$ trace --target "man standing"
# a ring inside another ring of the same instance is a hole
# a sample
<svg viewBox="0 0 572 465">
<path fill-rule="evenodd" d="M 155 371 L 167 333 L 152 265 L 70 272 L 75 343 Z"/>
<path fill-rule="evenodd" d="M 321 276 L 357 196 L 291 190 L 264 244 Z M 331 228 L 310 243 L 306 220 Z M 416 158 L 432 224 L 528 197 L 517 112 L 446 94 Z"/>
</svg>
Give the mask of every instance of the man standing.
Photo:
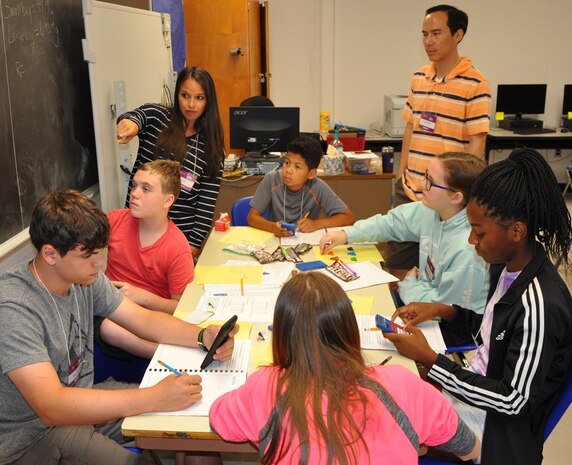
<svg viewBox="0 0 572 465">
<path fill-rule="evenodd" d="M 469 152 L 480 157 L 484 155 L 486 136 L 489 130 L 491 93 L 488 81 L 473 65 L 471 60 L 458 54 L 458 45 L 466 33 L 469 18 L 466 13 L 450 5 L 438 5 L 427 10 L 422 29 L 423 43 L 430 62 L 414 73 L 407 103 L 402 115 L 407 122 L 403 140 L 399 172 L 401 179 L 397 181 L 395 201 L 396 205 L 419 200 L 427 167 L 434 157 L 445 152 Z M 391 272 L 401 279 L 417 263 L 419 244 L 410 242 L 397 244 L 389 242 L 386 247 L 385 256 L 387 265 Z"/>
</svg>

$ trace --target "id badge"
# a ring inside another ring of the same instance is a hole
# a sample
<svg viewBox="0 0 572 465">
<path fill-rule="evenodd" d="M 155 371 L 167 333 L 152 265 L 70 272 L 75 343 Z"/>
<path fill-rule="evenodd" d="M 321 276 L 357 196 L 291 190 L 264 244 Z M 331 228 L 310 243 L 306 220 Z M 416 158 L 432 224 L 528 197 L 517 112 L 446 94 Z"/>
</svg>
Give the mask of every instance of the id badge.
<svg viewBox="0 0 572 465">
<path fill-rule="evenodd" d="M 435 268 L 429 256 L 427 256 L 427 258 L 425 266 L 425 273 L 427 277 L 428 280 L 431 281 L 434 279 L 435 275 Z"/>
<path fill-rule="evenodd" d="M 197 179 L 197 174 L 186 171 L 181 171 L 181 189 L 186 192 L 190 192 L 192 189 Z"/>
<path fill-rule="evenodd" d="M 74 387 L 77 383 L 83 364 L 83 358 L 81 353 L 71 364 L 68 369 L 68 381 L 67 383 L 68 387 Z"/>
<path fill-rule="evenodd" d="M 419 127 L 426 131 L 433 133 L 435 130 L 436 125 L 437 117 L 436 115 L 428 112 L 423 112 L 420 117 Z"/>
</svg>

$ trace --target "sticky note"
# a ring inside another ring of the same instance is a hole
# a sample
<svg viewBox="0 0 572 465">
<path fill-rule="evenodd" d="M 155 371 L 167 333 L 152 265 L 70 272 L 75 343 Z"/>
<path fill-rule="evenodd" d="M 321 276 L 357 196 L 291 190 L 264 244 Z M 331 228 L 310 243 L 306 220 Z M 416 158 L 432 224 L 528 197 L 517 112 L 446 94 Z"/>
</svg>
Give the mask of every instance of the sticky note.
<svg viewBox="0 0 572 465">
<path fill-rule="evenodd" d="M 244 284 L 260 284 L 262 281 L 263 266 L 209 266 L 199 265 L 195 267 L 195 284 L 240 284 L 242 279 Z"/>
<path fill-rule="evenodd" d="M 495 119 L 498 121 L 504 120 L 504 112 L 496 112 L 495 115 Z"/>
<path fill-rule="evenodd" d="M 249 227 L 234 227 L 223 236 L 223 237 L 219 239 L 219 242 L 229 244 L 240 242 L 244 242 L 257 243 L 262 244 L 269 240 L 274 235 L 270 232 L 269 232 Z"/>
<path fill-rule="evenodd" d="M 572 111 L 570 112 L 568 112 L 568 120 L 572 120 Z"/>
</svg>

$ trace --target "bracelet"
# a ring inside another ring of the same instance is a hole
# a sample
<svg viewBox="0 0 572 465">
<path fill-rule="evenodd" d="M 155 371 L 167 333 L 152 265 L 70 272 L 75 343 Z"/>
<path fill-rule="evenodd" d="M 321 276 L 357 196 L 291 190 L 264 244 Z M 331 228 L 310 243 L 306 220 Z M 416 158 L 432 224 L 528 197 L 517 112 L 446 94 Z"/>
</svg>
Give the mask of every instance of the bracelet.
<svg viewBox="0 0 572 465">
<path fill-rule="evenodd" d="M 204 351 L 207 352 L 209 351 L 203 342 L 204 331 L 205 333 L 206 329 L 207 328 L 202 328 L 199 333 L 198 335 L 198 339 L 197 343 L 199 348 Z"/>
</svg>

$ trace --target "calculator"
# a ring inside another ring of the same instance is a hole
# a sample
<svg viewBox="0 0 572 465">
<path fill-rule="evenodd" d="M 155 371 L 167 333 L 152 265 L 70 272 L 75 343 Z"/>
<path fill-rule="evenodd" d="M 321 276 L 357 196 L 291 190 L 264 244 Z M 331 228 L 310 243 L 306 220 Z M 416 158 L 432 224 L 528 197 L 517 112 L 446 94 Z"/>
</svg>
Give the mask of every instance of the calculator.
<svg viewBox="0 0 572 465">
<path fill-rule="evenodd" d="M 375 322 L 376 326 L 383 332 L 402 334 L 411 334 L 404 329 L 403 326 L 399 325 L 384 317 L 378 314 L 375 318 Z"/>
</svg>

